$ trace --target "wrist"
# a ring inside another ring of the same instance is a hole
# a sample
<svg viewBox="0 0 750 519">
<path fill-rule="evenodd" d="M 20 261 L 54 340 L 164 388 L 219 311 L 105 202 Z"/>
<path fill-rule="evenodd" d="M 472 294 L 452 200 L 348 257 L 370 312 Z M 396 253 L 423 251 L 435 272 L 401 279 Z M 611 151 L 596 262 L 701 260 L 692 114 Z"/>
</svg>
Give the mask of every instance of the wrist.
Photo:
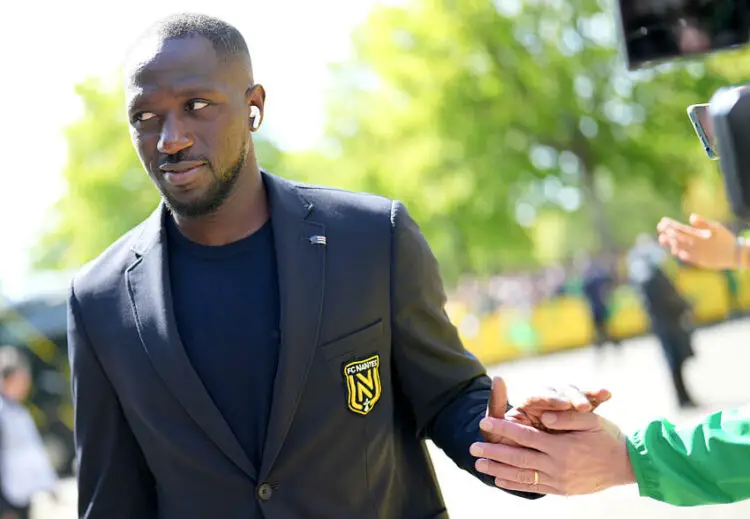
<svg viewBox="0 0 750 519">
<path fill-rule="evenodd" d="M 614 486 L 619 486 L 637 483 L 637 481 L 631 460 L 628 445 L 628 441 L 626 436 L 622 434 L 620 446 L 620 455 L 616 457 L 619 461 L 617 470 L 613 472 L 614 480 Z"/>
</svg>

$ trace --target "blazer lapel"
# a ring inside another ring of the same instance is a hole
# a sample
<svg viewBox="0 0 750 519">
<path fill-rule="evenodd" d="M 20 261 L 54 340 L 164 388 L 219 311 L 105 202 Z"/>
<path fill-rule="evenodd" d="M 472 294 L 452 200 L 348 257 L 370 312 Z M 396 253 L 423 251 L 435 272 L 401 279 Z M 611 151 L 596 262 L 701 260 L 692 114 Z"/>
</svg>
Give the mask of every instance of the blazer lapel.
<svg viewBox="0 0 750 519">
<path fill-rule="evenodd" d="M 260 472 L 261 480 L 267 476 L 283 444 L 290 427 L 295 410 L 304 389 L 317 342 L 322 311 L 325 275 L 325 229 L 322 223 L 313 221 L 310 216 L 314 207 L 300 195 L 298 188 L 288 182 L 264 172 L 264 179 L 268 192 L 277 258 L 281 307 L 281 343 L 272 404 Z"/>
<path fill-rule="evenodd" d="M 168 388 L 193 419 L 228 457 L 242 470 L 255 480 L 257 472 L 218 409 L 213 402 L 187 357 L 179 336 L 174 317 L 166 247 L 166 235 L 163 223 L 167 211 L 161 204 L 159 208 L 146 222 L 138 244 L 134 249 L 137 259 L 125 273 L 129 296 L 142 343 L 158 373 Z"/>
</svg>

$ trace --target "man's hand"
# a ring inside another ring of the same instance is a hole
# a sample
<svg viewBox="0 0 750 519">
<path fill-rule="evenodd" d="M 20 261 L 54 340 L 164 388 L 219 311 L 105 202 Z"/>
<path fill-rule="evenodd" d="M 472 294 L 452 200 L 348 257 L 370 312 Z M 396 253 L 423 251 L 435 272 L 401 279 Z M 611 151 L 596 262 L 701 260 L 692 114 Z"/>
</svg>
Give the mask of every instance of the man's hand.
<svg viewBox="0 0 750 519">
<path fill-rule="evenodd" d="M 497 486 L 510 490 L 536 493 L 566 495 L 589 494 L 614 486 L 633 483 L 635 479 L 628 455 L 625 436 L 616 425 L 595 414 L 575 411 L 565 411 L 553 413 L 545 413 L 543 421 L 547 428 L 560 432 L 571 431 L 565 434 L 553 434 L 525 425 L 491 417 L 484 418 L 481 423 L 482 430 L 496 437 L 507 438 L 519 446 L 514 446 L 495 443 L 477 443 L 471 446 L 471 454 L 477 458 L 476 467 L 478 471 L 495 477 Z"/>
<path fill-rule="evenodd" d="M 694 214 L 690 218 L 690 225 L 686 225 L 669 218 L 662 218 L 657 227 L 660 244 L 669 248 L 672 254 L 681 260 L 703 269 L 721 270 L 734 269 L 738 267 L 738 260 L 736 236 L 728 229 L 717 222 L 711 221 Z"/>
<path fill-rule="evenodd" d="M 507 390 L 504 380 L 500 377 L 494 377 L 488 407 L 487 416 L 498 419 L 504 418 L 509 421 L 534 427 L 549 432 L 557 432 L 547 428 L 542 422 L 541 417 L 544 412 L 573 410 L 581 412 L 592 412 L 602 403 L 610 399 L 612 394 L 608 391 L 603 389 L 595 391 L 582 391 L 572 385 L 559 389 L 550 389 L 544 394 L 528 398 L 520 405 L 506 412 L 507 404 Z M 482 430 L 483 439 L 488 442 L 516 445 L 511 439 Z"/>
</svg>

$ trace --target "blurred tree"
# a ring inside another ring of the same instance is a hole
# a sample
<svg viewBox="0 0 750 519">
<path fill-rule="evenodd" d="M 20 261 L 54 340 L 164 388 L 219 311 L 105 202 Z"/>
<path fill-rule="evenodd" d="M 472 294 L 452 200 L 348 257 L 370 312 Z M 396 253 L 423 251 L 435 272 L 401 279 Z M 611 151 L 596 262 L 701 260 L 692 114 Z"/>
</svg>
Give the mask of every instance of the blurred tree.
<svg viewBox="0 0 750 519">
<path fill-rule="evenodd" d="M 710 167 L 690 127 L 685 107 L 708 99 L 713 90 L 727 82 L 728 68 L 682 63 L 629 74 L 618 54 L 610 3 L 596 0 L 407 0 L 400 5 L 377 7 L 355 35 L 353 58 L 335 69 L 337 88 L 332 92 L 329 136 L 338 156 L 338 176 L 328 179 L 344 187 L 363 188 L 403 199 L 423 227 L 449 278 L 467 270 L 485 274 L 503 267 L 525 266 L 569 253 L 571 249 L 610 249 L 630 244 L 637 233 L 653 227 L 661 214 L 679 212 L 679 201 L 690 177 Z M 550 213 L 577 225 L 550 225 Z M 563 240 L 550 235 L 567 230 Z"/>
<path fill-rule="evenodd" d="M 681 217 L 680 199 L 694 176 L 717 174 L 704 156 L 685 114 L 686 105 L 706 101 L 717 87 L 747 78 L 750 60 L 738 61 L 734 52 L 699 63 L 668 65 L 629 75 L 617 55 L 610 7 L 595 0 L 404 0 L 403 5 L 377 7 L 355 36 L 353 58 L 335 69 L 325 156 L 317 152 L 283 154 L 265 139 L 256 140 L 262 165 L 290 178 L 379 193 L 404 200 L 425 231 L 449 281 L 463 272 L 485 273 L 561 260 L 581 250 L 629 245 L 636 234 L 652 227 L 662 213 Z M 50 225 L 35 252 L 35 264 L 41 268 L 73 268 L 93 257 L 151 212 L 159 200 L 130 143 L 121 90 L 91 79 L 78 87 L 85 114 L 67 130 L 69 149 L 65 178 L 69 189 L 50 215 Z M 692 195 L 684 206 L 692 208 L 708 199 Z"/>
<path fill-rule="evenodd" d="M 67 191 L 54 207 L 49 218 L 49 224 L 33 253 L 35 267 L 41 269 L 64 269 L 75 268 L 95 257 L 119 237 L 147 217 L 156 207 L 159 201 L 159 194 L 144 170 L 131 143 L 124 105 L 124 95 L 119 80 L 112 86 L 101 79 L 91 79 L 77 86 L 76 90 L 83 104 L 83 115 L 67 129 L 68 157 L 64 173 Z M 268 140 L 256 137 L 256 148 L 260 163 L 273 171 L 280 166 L 284 155 Z"/>
</svg>

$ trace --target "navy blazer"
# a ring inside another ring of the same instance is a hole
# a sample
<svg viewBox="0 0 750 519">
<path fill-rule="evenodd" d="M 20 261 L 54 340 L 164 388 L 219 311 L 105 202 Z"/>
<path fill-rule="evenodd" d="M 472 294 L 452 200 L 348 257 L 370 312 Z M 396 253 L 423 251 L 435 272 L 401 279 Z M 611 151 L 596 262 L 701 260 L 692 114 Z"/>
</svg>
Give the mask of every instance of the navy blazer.
<svg viewBox="0 0 750 519">
<path fill-rule="evenodd" d="M 209 396 L 185 354 L 175 323 L 170 290 L 163 206 L 75 275 L 69 295 L 69 344 L 75 412 L 75 433 L 79 463 L 79 516 L 88 519 L 250 519 L 261 514 L 268 519 L 394 519 L 447 518 L 447 514 L 424 441 L 427 434 L 464 468 L 471 471 L 468 445 L 480 435 L 476 425 L 486 406 L 488 381 L 483 366 L 463 348 L 457 332 L 444 312 L 445 295 L 436 260 L 414 221 L 401 203 L 376 196 L 288 182 L 264 172 L 277 255 L 281 301 L 281 348 L 266 442 L 260 467 L 252 464 Z M 475 404 L 461 405 L 468 387 Z"/>
</svg>

